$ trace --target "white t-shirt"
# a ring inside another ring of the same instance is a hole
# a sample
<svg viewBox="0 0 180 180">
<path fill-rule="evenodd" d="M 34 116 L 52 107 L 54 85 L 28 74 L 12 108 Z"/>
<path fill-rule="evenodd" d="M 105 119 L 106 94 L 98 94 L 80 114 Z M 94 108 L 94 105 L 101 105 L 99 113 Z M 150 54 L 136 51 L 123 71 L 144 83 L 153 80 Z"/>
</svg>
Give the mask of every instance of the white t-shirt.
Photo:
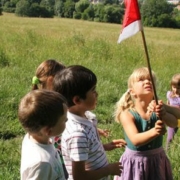
<svg viewBox="0 0 180 180">
<path fill-rule="evenodd" d="M 24 138 L 22 143 L 21 160 L 21 180 L 65 180 L 64 174 L 60 158 L 58 153 L 53 144 L 42 144 L 33 142 L 29 137 L 29 134 L 26 134 Z"/>
<path fill-rule="evenodd" d="M 85 116 L 89 119 L 88 120 L 76 115 L 69 112 L 67 113 L 68 121 L 66 122 L 66 126 L 65 130 L 62 135 L 61 144 L 63 158 L 69 175 L 69 179 L 67 180 L 73 180 L 72 173 L 72 161 L 85 161 L 85 169 L 88 170 L 95 170 L 104 167 L 108 165 L 108 163 L 105 151 L 101 142 L 98 135 L 96 125 L 96 116 L 92 113 L 88 111 Z M 108 180 L 108 177 L 103 177 L 105 178 L 101 178 L 101 180 Z"/>
</svg>

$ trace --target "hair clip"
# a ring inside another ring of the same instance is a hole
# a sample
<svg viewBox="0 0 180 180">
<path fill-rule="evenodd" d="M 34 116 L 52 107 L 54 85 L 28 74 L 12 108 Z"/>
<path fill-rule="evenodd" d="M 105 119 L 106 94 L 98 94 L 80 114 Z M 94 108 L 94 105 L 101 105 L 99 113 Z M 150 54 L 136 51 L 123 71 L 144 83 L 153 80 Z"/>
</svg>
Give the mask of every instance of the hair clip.
<svg viewBox="0 0 180 180">
<path fill-rule="evenodd" d="M 34 76 L 32 79 L 32 84 L 35 85 L 39 84 L 40 83 L 38 78 L 36 77 L 38 76 Z"/>
</svg>

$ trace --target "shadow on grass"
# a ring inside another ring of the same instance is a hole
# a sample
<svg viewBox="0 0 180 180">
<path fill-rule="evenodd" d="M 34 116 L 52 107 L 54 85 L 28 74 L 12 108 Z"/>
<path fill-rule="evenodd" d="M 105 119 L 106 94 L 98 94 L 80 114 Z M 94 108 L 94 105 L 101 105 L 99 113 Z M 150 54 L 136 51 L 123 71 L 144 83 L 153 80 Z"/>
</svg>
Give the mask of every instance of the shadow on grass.
<svg viewBox="0 0 180 180">
<path fill-rule="evenodd" d="M 7 140 L 15 138 L 17 136 L 15 134 L 8 132 L 0 132 L 0 139 Z"/>
</svg>

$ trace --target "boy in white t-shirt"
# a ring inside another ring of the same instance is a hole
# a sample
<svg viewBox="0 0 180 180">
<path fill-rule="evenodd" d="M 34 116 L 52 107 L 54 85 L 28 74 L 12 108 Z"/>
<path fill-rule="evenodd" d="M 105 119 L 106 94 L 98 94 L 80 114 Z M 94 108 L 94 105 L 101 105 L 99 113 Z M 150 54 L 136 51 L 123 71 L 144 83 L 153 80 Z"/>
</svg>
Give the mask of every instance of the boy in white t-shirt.
<svg viewBox="0 0 180 180">
<path fill-rule="evenodd" d="M 57 151 L 54 146 L 50 141 L 50 138 L 59 134 L 63 132 L 67 118 L 67 110 L 66 101 L 63 96 L 56 92 L 45 90 L 34 90 L 25 95 L 22 99 L 19 105 L 18 113 L 18 117 L 23 127 L 27 133 L 24 138 L 22 143 L 21 162 L 21 180 L 65 180 L 62 164 Z"/>
<path fill-rule="evenodd" d="M 98 95 L 96 91 L 96 86 L 97 80 L 95 74 L 90 70 L 82 66 L 74 65 L 75 66 L 70 66 L 64 69 L 60 72 L 55 75 L 53 82 L 53 90 L 54 90 L 60 93 L 67 99 L 68 105 L 68 119 L 65 130 L 62 135 L 62 144 L 61 142 L 62 153 L 64 160 L 69 176 L 68 180 L 108 180 L 110 175 L 120 175 L 122 170 L 122 165 L 118 162 L 109 164 L 106 156 L 105 150 L 112 150 L 126 145 L 125 141 L 121 139 L 115 140 L 108 144 L 102 145 L 98 134 L 96 124 L 97 124 L 96 115 L 89 111 L 95 109 Z"/>
</svg>

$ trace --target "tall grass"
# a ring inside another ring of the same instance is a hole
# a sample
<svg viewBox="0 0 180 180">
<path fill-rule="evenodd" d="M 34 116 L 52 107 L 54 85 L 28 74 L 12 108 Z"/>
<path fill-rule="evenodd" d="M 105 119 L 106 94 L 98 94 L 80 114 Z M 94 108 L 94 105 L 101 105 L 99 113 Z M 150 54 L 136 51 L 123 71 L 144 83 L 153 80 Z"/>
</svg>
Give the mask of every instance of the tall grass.
<svg viewBox="0 0 180 180">
<path fill-rule="evenodd" d="M 98 80 L 97 89 L 99 93 L 99 98 L 97 107 L 95 111 L 98 117 L 100 127 L 111 129 L 111 136 L 107 139 L 103 139 L 104 142 L 117 138 L 123 138 L 121 126 L 115 123 L 112 116 L 115 102 L 118 100 L 127 87 L 127 81 L 128 77 L 134 68 L 147 65 L 141 35 L 140 33 L 130 38 L 118 45 L 117 40 L 121 29 L 120 25 L 114 24 L 98 23 L 78 20 L 54 18 L 53 19 L 33 18 L 23 18 L 17 17 L 12 14 L 5 14 L 0 17 L 0 105 L 0 179 L 7 180 L 14 180 L 19 179 L 19 172 L 21 143 L 24 132 L 18 121 L 17 114 L 17 110 L 20 99 L 23 96 L 31 89 L 31 80 L 37 67 L 42 61 L 52 58 L 58 60 L 66 65 L 80 64 L 93 70 L 97 76 Z M 148 28 L 144 29 L 152 69 L 154 70 L 158 78 L 157 94 L 160 99 L 166 102 L 166 93 L 169 88 L 169 82 L 173 74 L 178 73 L 180 66 L 178 62 L 180 59 L 179 49 L 180 45 L 180 31 L 172 29 Z M 179 151 L 179 132 L 174 141 L 168 154 L 171 161 L 175 180 L 177 180 L 180 172 Z M 110 161 L 117 161 L 124 150 L 116 150 L 107 154 Z"/>
</svg>

